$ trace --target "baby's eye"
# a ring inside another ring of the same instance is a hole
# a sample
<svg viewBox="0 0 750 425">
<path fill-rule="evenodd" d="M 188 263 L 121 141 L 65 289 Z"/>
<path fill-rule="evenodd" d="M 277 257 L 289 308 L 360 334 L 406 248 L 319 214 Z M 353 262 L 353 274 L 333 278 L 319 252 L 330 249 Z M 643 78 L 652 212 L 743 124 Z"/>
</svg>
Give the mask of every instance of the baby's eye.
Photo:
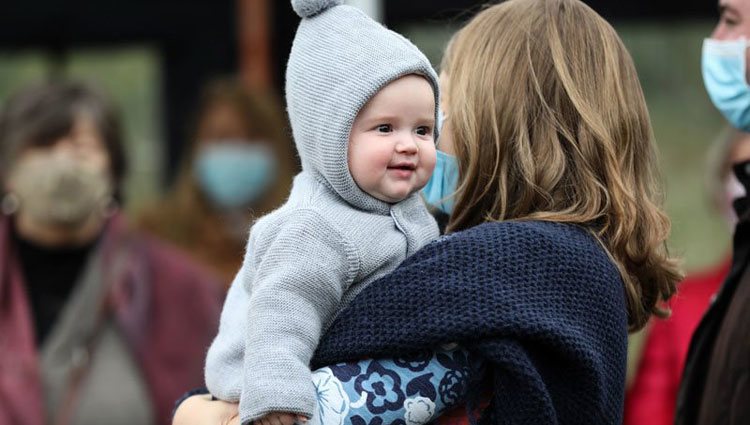
<svg viewBox="0 0 750 425">
<path fill-rule="evenodd" d="M 432 131 L 431 127 L 427 126 L 419 126 L 416 131 L 418 135 L 423 136 L 427 136 L 431 134 L 433 132 Z"/>
<path fill-rule="evenodd" d="M 389 124 L 381 124 L 382 125 L 378 125 L 376 128 L 377 131 L 383 133 L 387 133 L 392 131 L 392 126 Z"/>
</svg>

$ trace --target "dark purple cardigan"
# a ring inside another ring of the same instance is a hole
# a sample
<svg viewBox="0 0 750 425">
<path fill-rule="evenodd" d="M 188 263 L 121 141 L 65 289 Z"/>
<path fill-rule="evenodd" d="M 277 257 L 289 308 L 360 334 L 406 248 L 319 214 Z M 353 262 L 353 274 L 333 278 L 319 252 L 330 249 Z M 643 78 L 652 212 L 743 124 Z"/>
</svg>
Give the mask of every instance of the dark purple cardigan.
<svg viewBox="0 0 750 425">
<path fill-rule="evenodd" d="M 174 401 L 187 388 L 202 385 L 205 351 L 216 333 L 223 295 L 220 284 L 205 272 L 192 265 L 186 257 L 175 250 L 146 236 L 129 231 L 121 217 L 116 215 L 107 224 L 97 249 L 103 250 L 105 263 L 115 250 L 125 250 L 127 267 L 114 280 L 109 294 L 110 316 L 121 329 L 147 384 L 158 424 L 169 425 Z M 0 214 L 0 377 L 0 425 L 44 425 L 45 415 L 38 365 L 38 356 L 30 307 L 10 234 L 10 219 Z"/>
</svg>

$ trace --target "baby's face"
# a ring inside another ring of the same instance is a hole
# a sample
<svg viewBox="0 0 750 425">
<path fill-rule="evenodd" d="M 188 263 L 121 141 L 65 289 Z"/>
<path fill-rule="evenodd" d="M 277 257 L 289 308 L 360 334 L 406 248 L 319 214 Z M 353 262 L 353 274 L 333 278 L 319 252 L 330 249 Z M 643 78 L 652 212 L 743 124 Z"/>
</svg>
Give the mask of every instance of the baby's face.
<svg viewBox="0 0 750 425">
<path fill-rule="evenodd" d="M 348 164 L 350 172 L 356 183 L 361 189 L 376 198 L 389 203 L 399 202 L 426 185 L 435 167 L 436 157 L 434 137 L 435 117 L 435 102 L 432 87 L 425 78 L 415 75 L 407 75 L 392 82 L 379 91 L 362 109 L 353 123 L 349 141 L 348 154 Z"/>
</svg>

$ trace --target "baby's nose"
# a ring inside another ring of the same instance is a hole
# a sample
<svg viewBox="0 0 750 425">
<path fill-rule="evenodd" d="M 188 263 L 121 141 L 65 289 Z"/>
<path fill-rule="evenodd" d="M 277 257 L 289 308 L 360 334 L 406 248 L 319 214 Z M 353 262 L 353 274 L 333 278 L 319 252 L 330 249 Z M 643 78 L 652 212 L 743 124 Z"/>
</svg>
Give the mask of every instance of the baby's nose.
<svg viewBox="0 0 750 425">
<path fill-rule="evenodd" d="M 413 154 L 418 152 L 418 145 L 414 137 L 408 136 L 403 136 L 398 142 L 396 146 L 396 150 L 400 153 L 406 153 Z"/>
</svg>

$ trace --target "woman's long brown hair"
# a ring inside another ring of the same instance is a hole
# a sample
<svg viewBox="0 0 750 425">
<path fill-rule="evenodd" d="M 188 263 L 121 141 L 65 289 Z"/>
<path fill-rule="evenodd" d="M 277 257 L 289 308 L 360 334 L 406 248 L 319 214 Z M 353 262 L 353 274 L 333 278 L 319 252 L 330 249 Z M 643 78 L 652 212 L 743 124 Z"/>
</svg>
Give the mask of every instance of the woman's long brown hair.
<svg viewBox="0 0 750 425">
<path fill-rule="evenodd" d="M 460 182 L 448 231 L 462 230 L 487 221 L 538 220 L 580 224 L 593 231 L 619 268 L 624 282 L 631 331 L 643 328 L 651 314 L 666 315 L 659 302 L 671 297 L 681 276 L 676 260 L 670 257 L 666 246 L 671 224 L 662 207 L 661 183 L 648 111 L 632 59 L 613 28 L 595 12 L 578 0 L 512 0 L 484 9 L 454 37 L 444 58 L 443 71 L 448 78 L 445 102 L 459 163 Z"/>
</svg>

